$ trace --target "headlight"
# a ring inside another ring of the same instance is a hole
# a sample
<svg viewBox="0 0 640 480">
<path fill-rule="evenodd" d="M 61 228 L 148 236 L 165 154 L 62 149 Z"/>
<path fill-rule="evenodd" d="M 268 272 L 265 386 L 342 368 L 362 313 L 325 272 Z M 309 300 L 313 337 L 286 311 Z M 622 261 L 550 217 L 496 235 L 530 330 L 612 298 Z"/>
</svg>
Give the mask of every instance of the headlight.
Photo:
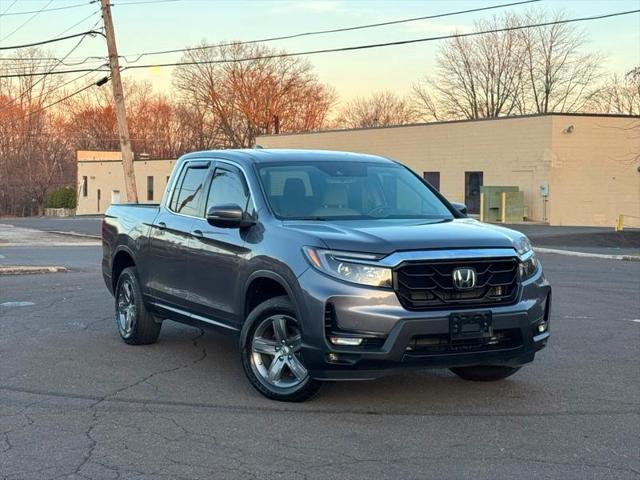
<svg viewBox="0 0 640 480">
<path fill-rule="evenodd" d="M 308 259 L 312 266 L 324 273 L 344 281 L 365 285 L 378 287 L 391 288 L 392 284 L 392 276 L 391 269 L 374 265 L 373 263 L 381 258 L 377 255 L 348 252 L 344 252 L 327 250 L 310 247 L 303 247 L 303 252 Z"/>
<path fill-rule="evenodd" d="M 521 259 L 521 262 L 519 266 L 520 276 L 520 280 L 525 280 L 529 278 L 535 274 L 537 270 L 538 266 L 538 260 L 532 250 L 525 258 Z"/>
<path fill-rule="evenodd" d="M 522 256 L 532 250 L 532 247 L 530 242 L 528 238 L 524 236 L 523 236 L 515 242 L 515 248 L 518 254 L 518 255 Z"/>
</svg>

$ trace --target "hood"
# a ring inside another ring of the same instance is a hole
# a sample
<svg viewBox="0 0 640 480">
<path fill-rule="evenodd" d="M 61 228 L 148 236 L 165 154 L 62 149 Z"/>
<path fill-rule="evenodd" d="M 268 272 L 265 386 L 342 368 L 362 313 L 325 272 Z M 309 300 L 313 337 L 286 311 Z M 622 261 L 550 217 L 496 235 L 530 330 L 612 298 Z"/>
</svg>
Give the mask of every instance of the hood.
<svg viewBox="0 0 640 480">
<path fill-rule="evenodd" d="M 340 221 L 285 221 L 282 225 L 286 228 L 309 234 L 323 241 L 329 249 L 356 252 L 387 254 L 397 251 L 466 248 L 515 248 L 516 241 L 525 236 L 521 233 L 501 227 L 494 226 L 466 218 L 442 221 L 388 220 L 362 221 L 358 220 Z"/>
</svg>

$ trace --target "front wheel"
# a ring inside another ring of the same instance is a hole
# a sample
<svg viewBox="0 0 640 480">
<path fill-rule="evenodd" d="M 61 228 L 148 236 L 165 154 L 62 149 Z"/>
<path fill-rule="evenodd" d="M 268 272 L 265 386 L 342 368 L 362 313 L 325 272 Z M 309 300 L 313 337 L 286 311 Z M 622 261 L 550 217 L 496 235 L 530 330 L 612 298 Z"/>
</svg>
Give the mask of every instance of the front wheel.
<svg viewBox="0 0 640 480">
<path fill-rule="evenodd" d="M 465 380 L 476 381 L 496 381 L 504 379 L 516 373 L 521 367 L 495 366 L 471 366 L 469 367 L 458 367 L 449 369 L 456 375 Z"/>
<path fill-rule="evenodd" d="M 306 400 L 317 394 L 323 384 L 310 377 L 301 354 L 302 337 L 295 311 L 288 297 L 276 297 L 261 303 L 250 313 L 246 321 L 247 332 L 242 337 L 241 351 L 243 368 L 252 386 L 263 395 L 273 400 L 297 402 Z"/>
</svg>

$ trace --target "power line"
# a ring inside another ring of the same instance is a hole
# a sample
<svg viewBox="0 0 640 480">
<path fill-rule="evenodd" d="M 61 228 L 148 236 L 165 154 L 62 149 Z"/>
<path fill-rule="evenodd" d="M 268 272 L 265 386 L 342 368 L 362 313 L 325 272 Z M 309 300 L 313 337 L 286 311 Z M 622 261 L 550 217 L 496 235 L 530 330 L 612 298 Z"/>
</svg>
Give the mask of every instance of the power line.
<svg viewBox="0 0 640 480">
<path fill-rule="evenodd" d="M 71 9 L 78 8 L 97 3 L 97 0 L 90 0 L 92 1 L 58 7 L 46 8 L 46 7 L 40 10 L 25 11 L 6 13 L 11 7 L 7 8 L 4 13 L 0 14 L 0 16 L 15 16 L 26 15 L 36 13 L 41 13 Z M 12 5 L 16 3 L 15 1 Z"/>
<path fill-rule="evenodd" d="M 235 42 L 225 44 L 213 45 L 185 48 L 151 52 L 146 52 L 139 54 L 130 54 L 128 56 L 137 55 L 136 60 L 130 61 L 124 55 L 123 57 L 127 63 L 135 63 L 145 56 L 185 52 L 206 49 L 214 47 L 219 47 L 269 42 L 324 34 L 344 32 L 393 25 L 425 20 L 465 14 L 519 5 L 539 2 L 540 0 L 524 0 L 515 2 L 444 13 L 377 23 L 332 29 L 320 30 L 265 38 L 261 39 Z"/>
<path fill-rule="evenodd" d="M 29 23 L 36 17 L 46 9 L 53 1 L 54 0 L 50 0 L 46 3 L 44 7 L 37 11 L 33 13 L 34 14 L 7 35 L 1 38 L 0 37 L 0 42 L 1 42 L 12 36 L 17 32 L 27 25 Z"/>
<path fill-rule="evenodd" d="M 0 12 L 0 16 L 2 16 L 6 14 L 17 2 L 17 0 L 13 0 L 13 2 L 2 12 Z"/>
<path fill-rule="evenodd" d="M 65 62 L 65 60 L 69 58 L 70 52 L 62 58 L 54 57 L 0 57 L 0 61 L 24 62 L 45 61 L 52 61 L 57 63 L 57 65 L 74 66 L 89 63 L 89 57 L 85 58 L 85 60 L 81 62 Z M 53 38 L 58 38 L 87 20 L 99 13 L 96 11 L 85 17 L 64 30 L 54 37 Z M 91 28 L 92 31 L 98 24 L 99 20 Z M 80 41 L 81 42 L 86 37 L 82 37 Z M 76 49 L 73 47 L 72 51 Z"/>
<path fill-rule="evenodd" d="M 497 33 L 543 27 L 547 26 L 597 20 L 602 19 L 633 14 L 640 13 L 640 9 L 634 10 L 607 14 L 546 22 L 473 32 L 452 34 L 432 37 L 426 37 L 415 39 L 335 48 L 304 51 L 302 52 L 284 53 L 235 59 L 191 61 L 168 63 L 149 64 L 126 66 L 124 70 L 130 69 L 155 68 L 191 65 L 212 64 L 219 64 L 252 61 L 258 60 L 312 55 L 326 53 L 352 51 L 403 45 L 458 38 L 462 38 Z"/>
<path fill-rule="evenodd" d="M 56 101 L 46 105 L 36 110 L 29 112 L 25 114 L 25 118 L 34 115 L 54 106 L 59 104 L 95 86 L 101 86 L 105 84 L 109 79 L 107 76 L 95 82 L 93 82 L 78 90 Z"/>
<path fill-rule="evenodd" d="M 122 70 L 157 67 L 158 68 L 191 65 L 214 64 L 221 64 L 301 56 L 327 53 L 352 51 L 420 43 L 457 38 L 462 38 L 497 33 L 543 27 L 547 26 L 597 20 L 602 19 L 640 13 L 640 9 L 628 11 L 618 12 L 593 16 L 561 20 L 480 31 L 476 32 L 462 33 L 390 42 L 325 49 L 288 53 L 282 53 L 270 55 L 221 60 L 208 60 L 150 64 L 126 66 Z M 36 72 L 23 75 L 0 75 L 0 78 L 15 78 L 25 76 L 35 76 L 48 74 L 45 72 Z M 55 71 L 50 74 L 77 73 L 91 71 L 87 69 L 71 69 L 73 70 Z"/>
<path fill-rule="evenodd" d="M 48 8 L 41 10 L 42 13 L 47 12 L 59 11 L 78 8 L 97 3 L 100 0 L 92 0 L 59 7 Z M 183 1 L 185 0 L 143 0 L 139 1 L 130 1 L 118 2 L 111 4 L 114 6 L 135 5 L 140 4 L 156 4 Z M 18 1 L 15 0 L 12 5 L 7 8 L 0 16 L 16 16 L 32 14 L 39 11 L 38 10 L 24 11 L 5 13 Z M 196 0 L 188 0 L 192 2 Z M 201 0 L 204 1 L 211 1 L 209 0 Z"/>
<path fill-rule="evenodd" d="M 26 90 L 20 95 L 15 99 L 11 99 L 5 104 L 0 108 L 0 112 L 9 105 L 14 104 L 18 101 L 27 96 L 29 92 L 33 90 L 33 88 L 46 79 L 60 64 L 62 62 L 68 58 L 82 43 L 85 40 L 86 36 L 82 36 L 78 41 L 66 54 L 63 58 L 52 65 L 47 74 L 42 76 L 31 85 L 28 90 Z M 57 36 L 60 36 L 65 33 L 70 29 L 76 26 L 79 22 L 70 27 L 62 32 Z M 92 29 L 96 27 L 100 20 L 99 20 L 90 28 Z M 94 13 L 88 17 L 87 17 L 82 20 L 83 21 L 92 16 L 96 14 Z M 55 88 L 47 93 L 49 94 L 58 88 Z M 46 94 L 42 94 L 38 99 L 42 98 Z"/>
<path fill-rule="evenodd" d="M 222 47 L 232 45 L 239 45 L 255 43 L 261 43 L 323 34 L 343 32 L 392 25 L 464 14 L 525 4 L 538 2 L 542 0 L 522 0 L 522 1 L 476 8 L 452 12 L 410 18 L 378 23 L 324 30 L 305 32 L 282 36 L 272 37 L 255 40 L 235 42 L 224 44 L 215 45 L 215 47 Z M 195 47 L 143 53 L 139 54 L 128 54 L 137 56 L 136 60 L 129 61 L 126 56 L 120 56 L 128 63 L 135 63 L 145 56 L 158 55 L 191 51 L 211 48 L 214 46 L 203 46 L 199 47 Z M 171 3 L 184 0 L 156 0 L 152 1 L 124 2 L 119 2 L 113 5 L 130 5 L 152 3 Z M 84 64 L 93 59 L 99 61 L 104 59 L 104 57 L 89 56 L 78 62 L 70 62 L 62 63 L 66 66 L 75 66 Z M 46 58 L 46 60 L 57 60 L 57 58 Z M 0 61 L 5 60 L 0 57 Z"/>
<path fill-rule="evenodd" d="M 0 51 L 3 50 L 9 50 L 25 48 L 47 44 L 63 41 L 69 39 L 87 35 L 105 35 L 100 31 L 91 30 L 84 32 L 80 33 L 52 39 L 25 44 L 13 46 L 4 47 L 0 47 Z"/>
<path fill-rule="evenodd" d="M 66 70 L 57 70 L 50 72 L 30 72 L 22 74 L 6 74 L 0 75 L 0 79 L 5 78 L 15 78 L 32 77 L 46 75 L 60 75 L 72 73 L 80 73 L 97 71 L 101 71 L 108 72 L 108 69 L 103 70 L 89 69 L 68 69 Z M 103 66 L 102 64 L 98 69 Z"/>
</svg>

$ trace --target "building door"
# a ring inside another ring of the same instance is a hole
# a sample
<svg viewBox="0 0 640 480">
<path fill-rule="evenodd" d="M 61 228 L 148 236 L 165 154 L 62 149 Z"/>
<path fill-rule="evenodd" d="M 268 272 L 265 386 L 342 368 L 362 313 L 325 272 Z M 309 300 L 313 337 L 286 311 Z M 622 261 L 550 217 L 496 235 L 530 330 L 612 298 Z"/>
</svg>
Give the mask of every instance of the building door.
<svg viewBox="0 0 640 480">
<path fill-rule="evenodd" d="M 111 200 L 111 204 L 119 204 L 120 202 L 120 191 L 118 190 L 114 190 L 112 191 Z"/>
<path fill-rule="evenodd" d="M 431 171 L 431 172 L 426 171 L 424 172 L 423 173 L 423 178 L 432 186 L 437 190 L 440 191 L 440 172 Z"/>
<path fill-rule="evenodd" d="M 465 172 L 465 204 L 466 204 L 468 213 L 473 214 L 478 214 L 480 210 L 480 188 L 483 184 L 483 172 L 479 171 L 474 172 Z"/>
</svg>

